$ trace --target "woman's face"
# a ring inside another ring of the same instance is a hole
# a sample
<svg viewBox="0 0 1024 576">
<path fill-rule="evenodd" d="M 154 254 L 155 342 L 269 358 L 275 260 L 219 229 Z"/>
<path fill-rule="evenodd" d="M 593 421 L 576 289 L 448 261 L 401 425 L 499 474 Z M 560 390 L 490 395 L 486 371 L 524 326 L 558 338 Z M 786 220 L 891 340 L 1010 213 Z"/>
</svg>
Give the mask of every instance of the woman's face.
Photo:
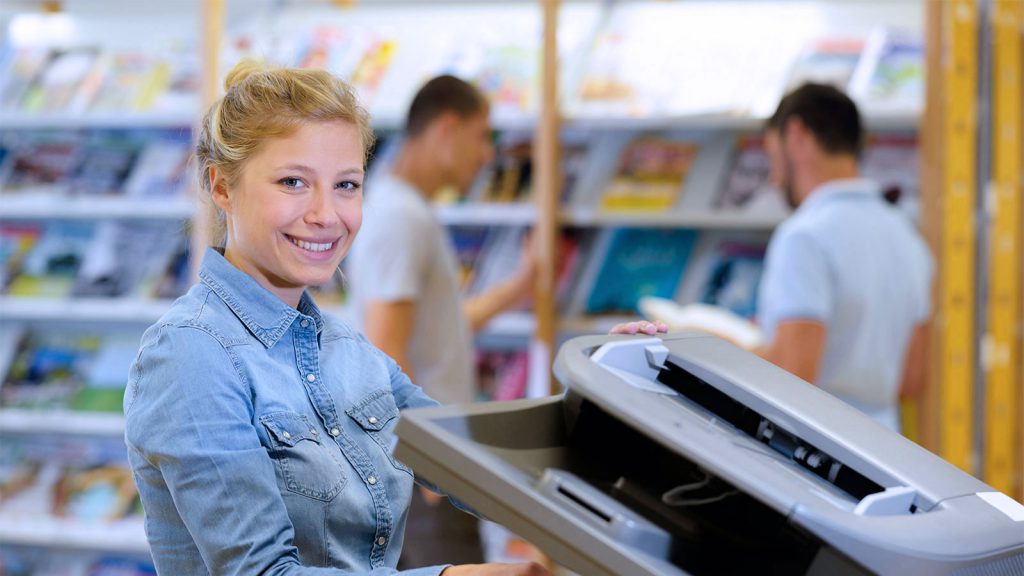
<svg viewBox="0 0 1024 576">
<path fill-rule="evenodd" d="M 226 215 L 228 235 L 225 258 L 291 306 L 296 306 L 306 286 L 324 284 L 331 278 L 350 247 L 362 221 L 363 147 L 358 130 L 351 123 L 336 121 L 323 123 L 306 123 L 288 137 L 268 139 L 243 165 L 236 183 L 232 186 L 214 177 L 214 200 Z"/>
</svg>

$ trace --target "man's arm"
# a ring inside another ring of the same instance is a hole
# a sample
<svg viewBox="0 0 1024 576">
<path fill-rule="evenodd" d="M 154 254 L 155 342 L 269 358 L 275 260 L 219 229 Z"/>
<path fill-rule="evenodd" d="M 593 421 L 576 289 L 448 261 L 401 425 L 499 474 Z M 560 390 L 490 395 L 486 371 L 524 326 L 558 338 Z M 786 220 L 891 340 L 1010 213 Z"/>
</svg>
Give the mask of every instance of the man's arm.
<svg viewBox="0 0 1024 576">
<path fill-rule="evenodd" d="M 488 290 L 477 295 L 463 299 L 463 311 L 473 332 L 479 331 L 495 316 L 512 307 L 532 291 L 532 274 L 519 272 L 515 276 L 497 284 Z"/>
<path fill-rule="evenodd" d="M 495 316 L 511 308 L 525 297 L 532 293 L 538 265 L 536 250 L 532 234 L 528 234 L 523 241 L 519 265 L 514 275 L 477 295 L 465 298 L 463 302 L 463 312 L 468 321 L 471 330 L 475 333 L 481 329 Z"/>
<path fill-rule="evenodd" d="M 411 380 L 415 380 L 408 354 L 408 350 L 416 315 L 416 303 L 412 300 L 389 301 L 373 300 L 368 303 L 365 312 L 365 323 L 364 330 L 367 337 L 374 345 L 394 360 Z"/>
<path fill-rule="evenodd" d="M 899 394 L 900 400 L 916 400 L 921 398 L 926 387 L 928 370 L 927 363 L 927 331 L 925 325 L 921 324 L 915 327 L 910 340 L 905 357 Z"/>
<path fill-rule="evenodd" d="M 827 337 L 827 329 L 823 323 L 812 320 L 787 320 L 778 323 L 773 341 L 768 345 L 755 351 L 760 356 L 795 375 L 811 383 L 816 381 Z"/>
</svg>

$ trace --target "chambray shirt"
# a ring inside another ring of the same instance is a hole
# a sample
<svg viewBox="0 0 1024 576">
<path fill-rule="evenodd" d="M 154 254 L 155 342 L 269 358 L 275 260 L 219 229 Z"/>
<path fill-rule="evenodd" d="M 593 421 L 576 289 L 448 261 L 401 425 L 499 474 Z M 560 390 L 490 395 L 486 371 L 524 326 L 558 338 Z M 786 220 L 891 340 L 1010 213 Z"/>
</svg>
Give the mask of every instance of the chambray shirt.
<svg viewBox="0 0 1024 576">
<path fill-rule="evenodd" d="M 306 293 L 293 309 L 228 262 L 219 252 L 209 248 L 200 269 L 200 281 L 145 333 L 125 394 L 126 440 L 132 469 L 145 511 L 145 528 L 158 572 L 172 576 L 203 574 L 393 574 L 399 556 L 414 474 L 391 455 L 400 408 L 435 405 L 389 358 L 346 325 L 323 315 Z M 408 574 L 439 575 L 444 565 L 404 572 Z"/>
</svg>

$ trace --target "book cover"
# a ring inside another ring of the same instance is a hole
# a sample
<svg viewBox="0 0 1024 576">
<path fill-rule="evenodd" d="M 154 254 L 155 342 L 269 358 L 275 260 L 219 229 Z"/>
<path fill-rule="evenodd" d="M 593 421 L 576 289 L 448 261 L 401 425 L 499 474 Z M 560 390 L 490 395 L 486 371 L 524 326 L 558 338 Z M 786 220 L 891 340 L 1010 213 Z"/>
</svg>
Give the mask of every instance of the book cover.
<svg viewBox="0 0 1024 576">
<path fill-rule="evenodd" d="M 123 131 L 103 131 L 92 133 L 82 144 L 78 160 L 78 167 L 70 181 L 69 192 L 74 195 L 91 196 L 112 196 L 122 193 L 125 184 L 134 167 L 144 145 L 142 141 L 129 132 Z"/>
<path fill-rule="evenodd" d="M 125 196 L 133 198 L 166 198 L 181 194 L 188 174 L 188 167 L 191 151 L 190 139 L 187 132 L 162 131 L 146 134 L 143 138 L 142 148 L 123 186 Z"/>
<path fill-rule="evenodd" d="M 459 286 L 465 294 L 474 282 L 477 268 L 481 262 L 480 257 L 490 233 L 490 229 L 483 226 L 455 226 L 448 229 L 457 260 L 458 268 Z"/>
<path fill-rule="evenodd" d="M 42 227 L 34 224 L 0 224 L 0 292 L 5 292 L 12 278 L 20 275 L 26 257 L 38 240 L 42 232 Z"/>
<path fill-rule="evenodd" d="M 680 194 L 688 171 L 698 149 L 697 145 L 691 142 L 671 140 L 657 137 L 641 137 L 630 142 L 620 154 L 615 172 L 601 197 L 600 208 L 605 211 L 624 212 L 655 212 L 667 210 L 675 204 Z"/>
<path fill-rule="evenodd" d="M 64 49 L 56 49 L 50 52 L 46 61 L 21 100 L 20 106 L 23 110 L 32 112 L 65 110 L 71 103 L 82 82 L 92 71 L 100 51 L 98 47 L 77 47 Z"/>
<path fill-rule="evenodd" d="M 19 110 L 23 100 L 48 60 L 49 53 L 47 49 L 40 47 L 18 47 L 5 43 L 3 47 L 2 68 L 0 68 L 0 109 L 9 110 Z"/>
<path fill-rule="evenodd" d="M 714 201 L 713 207 L 717 210 L 745 212 L 758 214 L 773 213 L 783 214 L 789 212 L 780 191 L 769 183 L 771 167 L 770 160 L 764 148 L 764 138 L 760 135 L 742 135 L 737 137 L 732 164 L 724 185 L 720 190 Z"/>
<path fill-rule="evenodd" d="M 12 278 L 8 286 L 8 293 L 13 296 L 59 298 L 65 297 L 71 294 L 77 274 L 91 243 L 94 228 L 90 222 L 66 221 L 57 221 L 47 225 L 43 233 L 25 258 L 19 274 Z"/>
<path fill-rule="evenodd" d="M 614 313 L 637 313 L 637 301 L 645 296 L 673 297 L 689 260 L 697 235 L 692 229 L 641 229 L 619 228 L 611 231 L 611 237 L 606 253 L 593 255 L 601 259 L 601 264 L 586 301 L 585 312 L 589 314 Z"/>
<path fill-rule="evenodd" d="M 724 308 L 742 317 L 752 318 L 756 315 L 757 298 L 766 247 L 766 245 L 731 241 L 722 241 L 713 248 L 710 265 L 700 293 L 700 302 Z"/>
<path fill-rule="evenodd" d="M 519 350 L 503 351 L 490 350 L 478 352 L 476 356 L 477 379 L 479 390 L 479 400 L 484 401 L 500 401 L 517 399 L 525 397 L 529 371 L 529 355 L 526 350 Z"/>
<path fill-rule="evenodd" d="M 68 466 L 64 468 L 60 477 L 54 487 L 52 506 L 54 516 L 69 518 L 85 523 L 94 523 L 106 522 L 123 518 L 131 512 L 137 493 L 130 468 L 118 462 L 81 468 L 76 466 Z"/>
<path fill-rule="evenodd" d="M 3 193 L 33 194 L 43 196 L 55 196 L 68 193 L 73 181 L 74 176 L 80 165 L 83 152 L 83 144 L 81 136 L 69 131 L 42 131 L 27 133 L 11 142 L 8 174 L 2 189 Z"/>
<path fill-rule="evenodd" d="M 893 30 L 884 30 L 875 32 L 865 51 L 865 64 L 853 80 L 850 93 L 870 109 L 880 111 L 913 113 L 920 110 L 924 102 L 925 59 L 923 39 L 917 34 Z"/>
<path fill-rule="evenodd" d="M 793 66 L 786 84 L 785 92 L 788 92 L 807 82 L 830 84 L 843 91 L 847 91 L 860 62 L 865 43 L 864 38 L 822 38 L 809 43 L 798 57 Z"/>
</svg>

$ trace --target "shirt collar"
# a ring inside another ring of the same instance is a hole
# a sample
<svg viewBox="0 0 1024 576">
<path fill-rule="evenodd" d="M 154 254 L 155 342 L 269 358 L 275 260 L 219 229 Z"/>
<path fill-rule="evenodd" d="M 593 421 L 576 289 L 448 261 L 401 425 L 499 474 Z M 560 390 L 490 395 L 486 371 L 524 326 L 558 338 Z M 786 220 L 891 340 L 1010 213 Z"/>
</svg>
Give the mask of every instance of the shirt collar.
<svg viewBox="0 0 1024 576">
<path fill-rule="evenodd" d="M 863 178 L 852 178 L 848 179 L 831 180 L 820 185 L 811 192 L 797 209 L 801 211 L 808 210 L 833 198 L 852 196 L 881 196 L 880 186 L 872 180 Z"/>
<path fill-rule="evenodd" d="M 199 272 L 200 279 L 229 306 L 232 311 L 253 335 L 267 348 L 272 347 L 285 334 L 289 327 L 300 315 L 310 318 L 314 321 L 318 335 L 324 325 L 323 315 L 306 290 L 302 294 L 297 309 L 290 306 L 262 286 L 253 278 L 232 265 L 223 255 L 222 249 L 210 247 L 206 250 Z"/>
</svg>

